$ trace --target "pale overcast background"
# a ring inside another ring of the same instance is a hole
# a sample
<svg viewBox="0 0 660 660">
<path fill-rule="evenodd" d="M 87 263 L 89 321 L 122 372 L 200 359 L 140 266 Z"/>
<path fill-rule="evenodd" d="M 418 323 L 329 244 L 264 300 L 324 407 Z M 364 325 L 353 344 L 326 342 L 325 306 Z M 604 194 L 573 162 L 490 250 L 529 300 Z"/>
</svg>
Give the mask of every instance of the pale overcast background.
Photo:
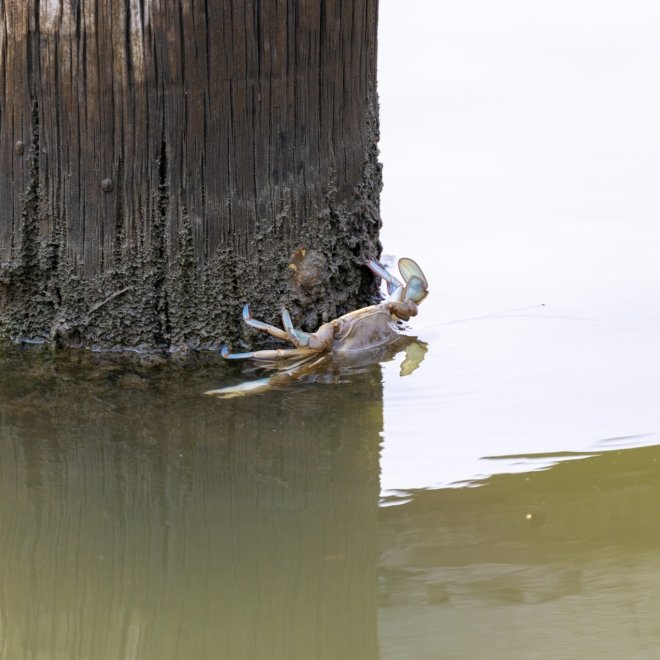
<svg viewBox="0 0 660 660">
<path fill-rule="evenodd" d="M 379 74 L 381 149 L 385 184 L 382 199 L 384 253 L 415 257 L 428 275 L 431 292 L 411 330 L 430 344 L 427 360 L 410 378 L 399 378 L 396 364 L 385 367 L 385 428 L 382 466 L 384 490 L 447 484 L 500 470 L 526 469 L 530 460 L 483 461 L 483 456 L 593 450 L 660 441 L 660 2 L 638 0 L 532 2 L 528 0 L 380 1 Z"/>
</svg>

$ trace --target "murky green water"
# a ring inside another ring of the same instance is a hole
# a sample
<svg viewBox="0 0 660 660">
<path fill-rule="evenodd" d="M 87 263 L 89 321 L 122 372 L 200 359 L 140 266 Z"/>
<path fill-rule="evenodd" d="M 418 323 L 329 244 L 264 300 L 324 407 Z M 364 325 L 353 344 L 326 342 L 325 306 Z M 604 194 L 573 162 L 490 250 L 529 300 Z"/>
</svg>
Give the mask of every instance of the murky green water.
<svg viewBox="0 0 660 660">
<path fill-rule="evenodd" d="M 472 488 L 415 492 L 407 504 L 380 511 L 379 598 L 379 639 L 383 658 L 567 658 L 656 658 L 660 647 L 660 447 L 652 447 L 612 452 L 560 463 L 548 471 L 494 476 Z"/>
<path fill-rule="evenodd" d="M 10 659 L 311 659 L 655 657 L 660 641 L 660 447 L 632 448 L 569 458 L 544 471 L 497 475 L 465 487 L 413 490 L 380 499 L 379 472 L 383 425 L 382 367 L 378 364 L 320 382 L 295 383 L 283 390 L 240 399 L 220 400 L 200 395 L 208 388 L 238 379 L 235 371 L 211 357 L 183 367 L 142 364 L 135 359 L 10 348 L 0 358 L 0 657 Z"/>
<path fill-rule="evenodd" d="M 0 638 L 3 658 L 237 658 L 369 658 L 377 656 L 376 574 L 378 551 L 378 457 L 382 416 L 382 396 L 378 367 L 353 377 L 349 383 L 290 388 L 254 399 L 216 400 L 200 393 L 229 376 L 227 371 L 210 366 L 183 369 L 116 363 L 87 355 L 54 357 L 28 350 L 2 357 L 0 384 L 0 588 Z"/>
</svg>

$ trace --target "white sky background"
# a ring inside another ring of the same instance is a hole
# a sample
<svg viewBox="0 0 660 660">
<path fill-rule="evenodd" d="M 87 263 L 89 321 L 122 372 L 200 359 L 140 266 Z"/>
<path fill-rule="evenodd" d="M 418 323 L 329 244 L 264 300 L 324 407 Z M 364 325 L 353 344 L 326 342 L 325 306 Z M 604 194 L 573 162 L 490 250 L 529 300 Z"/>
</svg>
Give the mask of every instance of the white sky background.
<svg viewBox="0 0 660 660">
<path fill-rule="evenodd" d="M 396 365 L 385 366 L 385 434 L 382 465 L 383 490 L 444 484 L 501 469 L 518 469 L 513 463 L 487 464 L 479 458 L 498 454 L 597 450 L 619 436 L 642 436 L 639 442 L 659 442 L 660 422 L 660 3 L 649 0 L 558 0 L 548 3 L 514 0 L 410 1 L 380 0 L 379 85 L 381 120 L 381 160 L 384 164 L 383 237 L 385 253 L 416 258 L 427 274 L 432 291 L 412 329 L 431 346 L 426 361 L 410 378 L 398 379 Z M 529 312 L 455 324 L 450 322 L 544 303 Z"/>
</svg>

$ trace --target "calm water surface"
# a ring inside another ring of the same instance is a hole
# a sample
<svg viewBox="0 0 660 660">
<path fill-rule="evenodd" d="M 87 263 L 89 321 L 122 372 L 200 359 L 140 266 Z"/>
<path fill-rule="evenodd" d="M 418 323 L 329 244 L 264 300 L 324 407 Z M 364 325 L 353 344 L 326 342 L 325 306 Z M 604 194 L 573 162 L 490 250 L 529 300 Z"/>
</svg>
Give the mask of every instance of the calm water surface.
<svg viewBox="0 0 660 660">
<path fill-rule="evenodd" d="M 0 388 L 0 656 L 4 658 L 362 658 L 377 658 L 378 465 L 382 412 L 382 388 L 378 366 L 340 384 L 296 387 L 251 399 L 216 400 L 201 394 L 210 386 L 233 378 L 227 370 L 203 364 L 186 370 L 97 357 L 13 350 L 2 354 Z"/>
<path fill-rule="evenodd" d="M 434 346 L 414 374 L 400 378 L 401 353 L 392 360 L 251 397 L 225 400 L 202 396 L 205 390 L 246 377 L 211 355 L 186 365 L 149 364 L 134 358 L 4 347 L 0 362 L 0 658 L 273 659 L 655 657 L 660 638 L 660 446 L 635 447 L 639 439 L 617 438 L 587 452 L 555 451 L 502 456 L 493 440 L 485 479 L 470 474 L 471 464 L 480 460 L 447 430 L 442 412 L 468 395 L 434 386 Z M 418 481 L 435 469 L 436 482 L 464 467 L 464 482 L 431 488 L 409 487 L 406 480 L 417 461 L 428 464 L 418 475 Z M 402 474 L 386 464 L 389 451 L 409 458 Z M 415 418 L 425 405 L 434 409 L 425 413 L 425 427 Z M 425 403 L 416 399 L 419 385 L 427 388 Z M 384 420 L 397 418 L 389 438 Z M 383 413 L 389 390 L 393 412 Z"/>
</svg>

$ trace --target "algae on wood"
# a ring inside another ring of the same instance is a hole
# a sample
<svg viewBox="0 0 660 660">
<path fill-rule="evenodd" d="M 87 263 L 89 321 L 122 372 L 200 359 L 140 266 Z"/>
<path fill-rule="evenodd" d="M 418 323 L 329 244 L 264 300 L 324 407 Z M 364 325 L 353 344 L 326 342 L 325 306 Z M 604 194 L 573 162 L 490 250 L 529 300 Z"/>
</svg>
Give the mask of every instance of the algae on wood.
<svg viewBox="0 0 660 660">
<path fill-rule="evenodd" d="M 0 3 L 0 336 L 51 340 L 65 345 L 143 347 L 215 346 L 240 334 L 240 307 L 249 300 L 261 317 L 274 318 L 281 304 L 288 304 L 296 320 L 309 328 L 367 302 L 374 293 L 374 279 L 362 263 L 378 253 L 380 166 L 377 160 L 376 40 L 377 0 L 290 2 L 282 0 L 96 0 L 6 0 Z"/>
</svg>

